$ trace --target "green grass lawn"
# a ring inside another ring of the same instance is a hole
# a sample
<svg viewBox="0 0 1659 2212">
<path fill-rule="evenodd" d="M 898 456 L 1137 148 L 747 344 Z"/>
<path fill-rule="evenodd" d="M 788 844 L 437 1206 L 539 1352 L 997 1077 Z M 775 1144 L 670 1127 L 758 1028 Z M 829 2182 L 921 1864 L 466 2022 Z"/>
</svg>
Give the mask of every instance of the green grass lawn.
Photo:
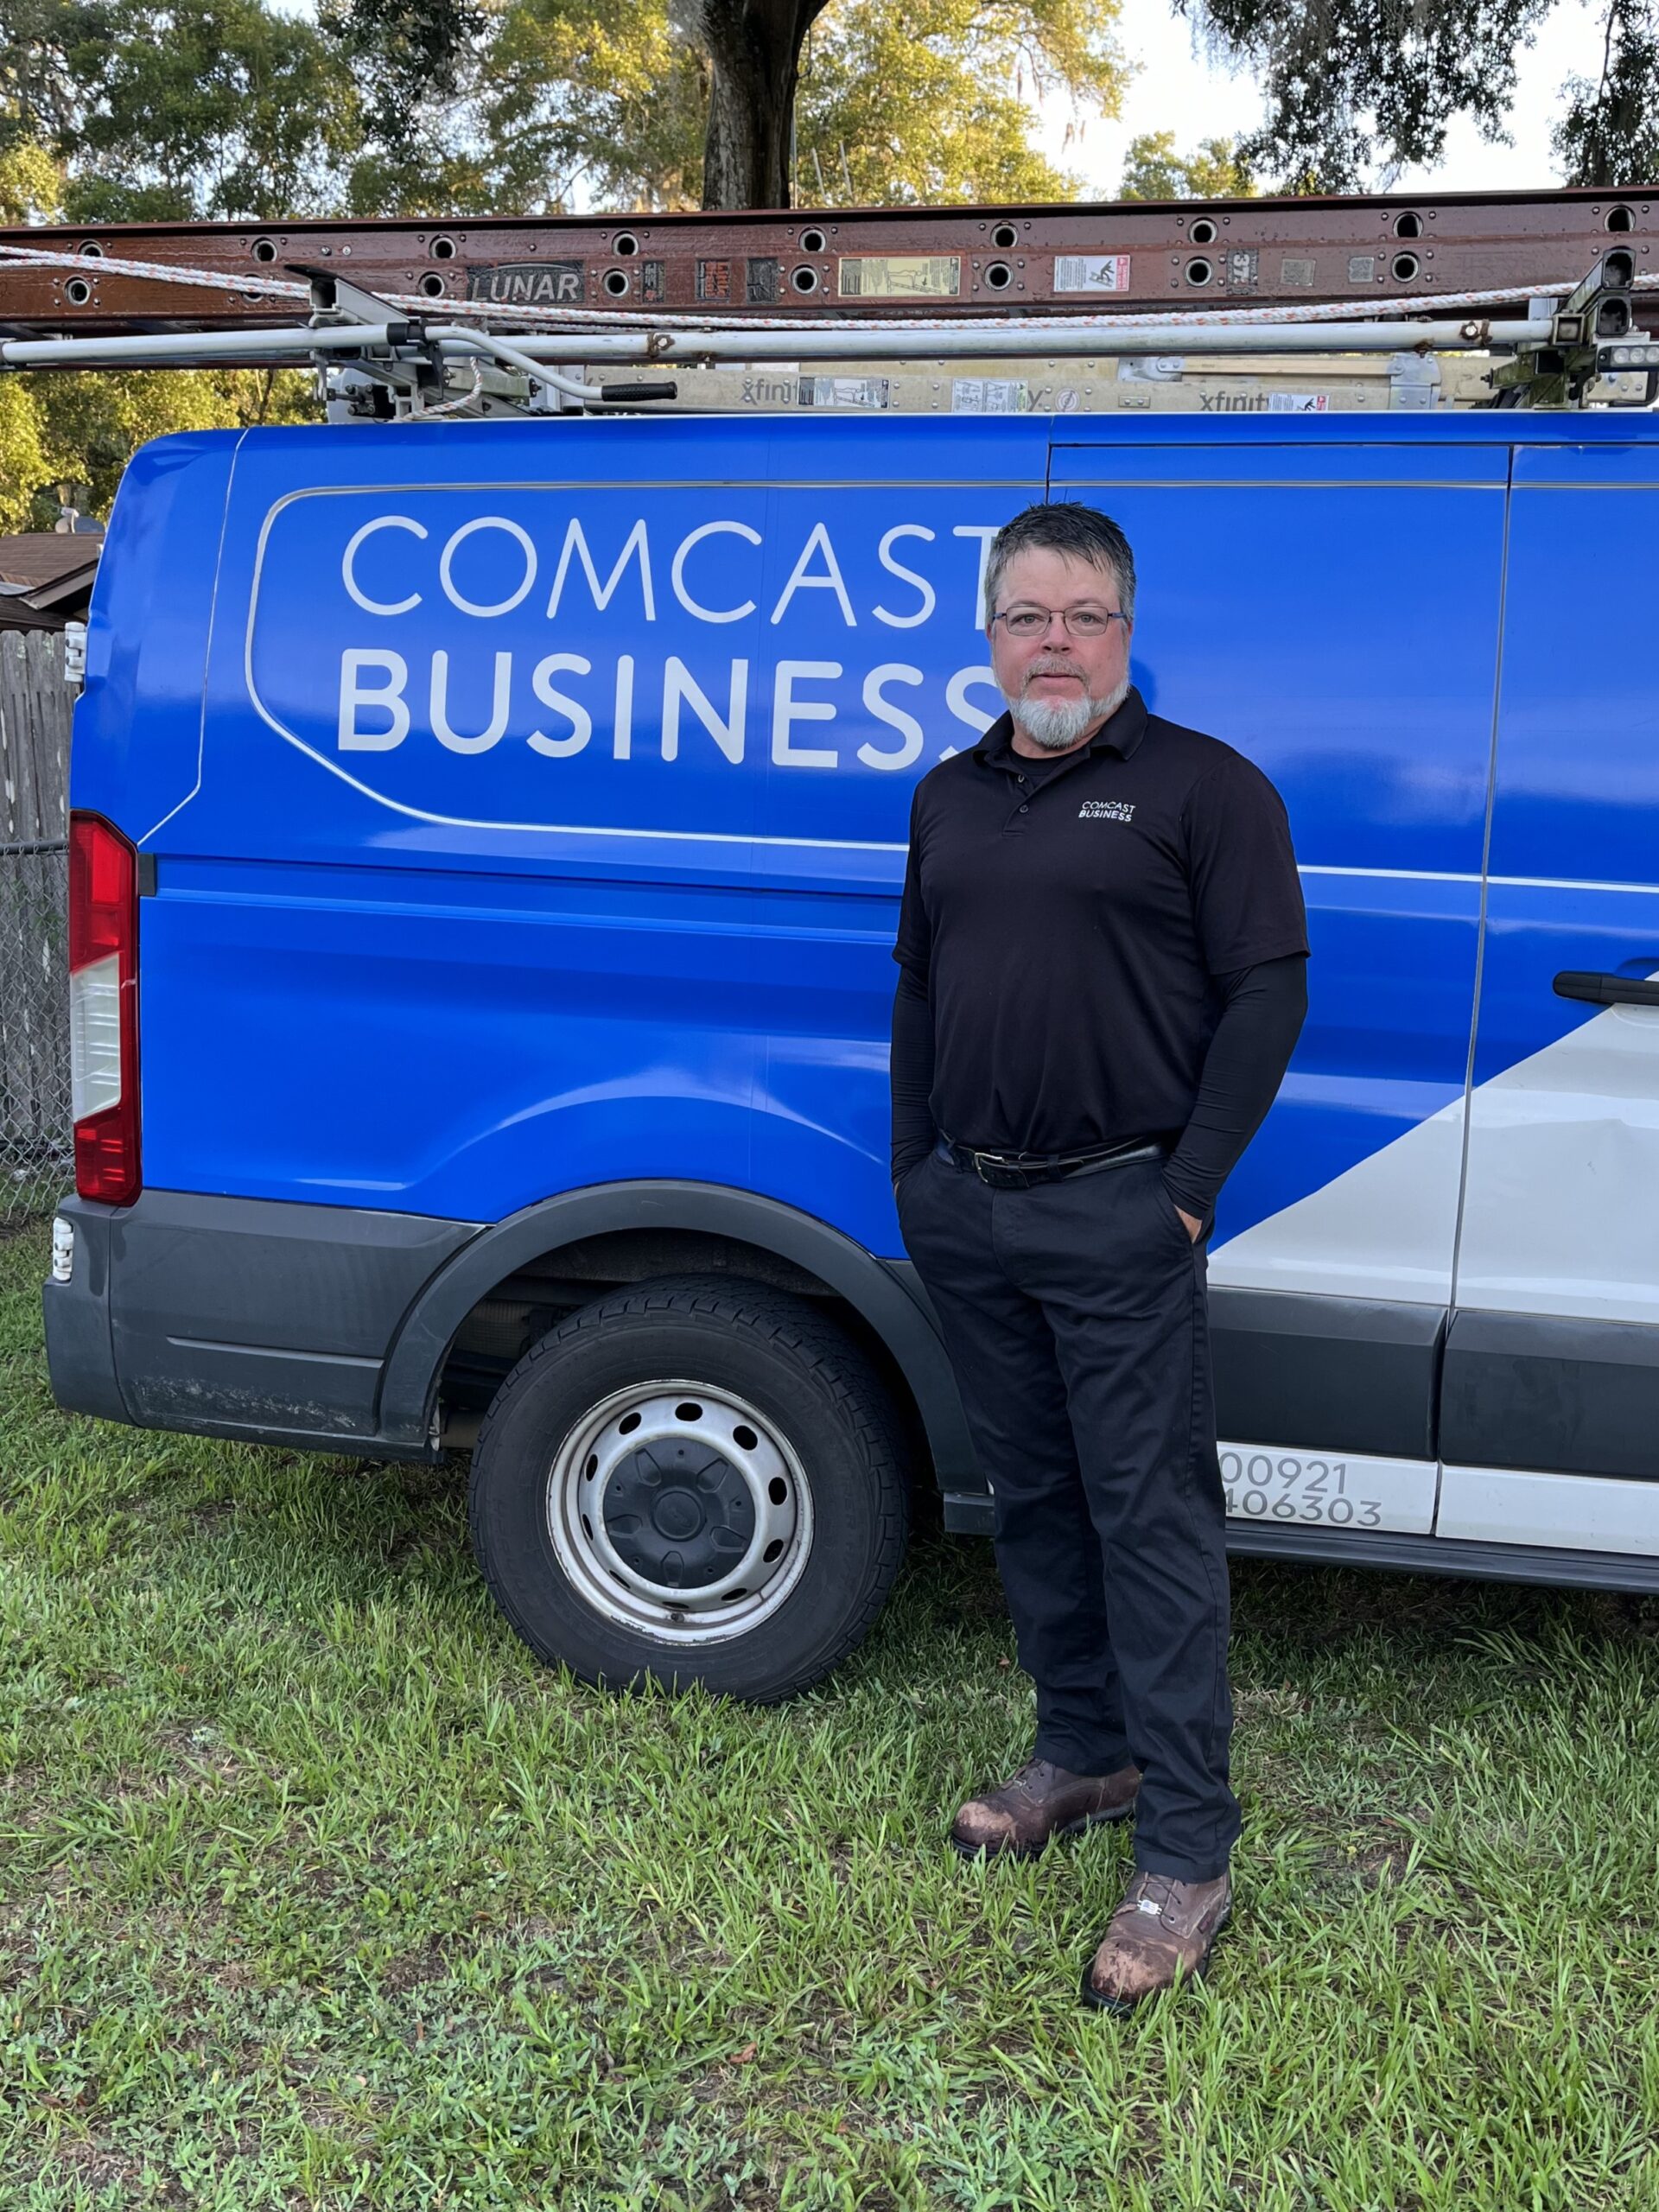
<svg viewBox="0 0 1659 2212">
<path fill-rule="evenodd" d="M 37 1300 L 47 1238 L 34 1230 L 0 1246 L 0 2207 L 415 2207 L 1144 2208 L 1287 2212 L 1658 2207 L 1659 1604 L 1243 1564 L 1236 1570 L 1236 1777 L 1246 1808 L 1236 1917 L 1205 1986 L 1126 2023 L 1082 2010 L 1076 1980 L 1123 1878 L 1128 1840 L 1102 1829 L 1032 1868 L 964 1867 L 944 1842 L 958 1797 L 1025 1756 L 1032 1713 L 986 1544 L 921 1539 L 877 1632 L 838 1678 L 782 1711 L 601 1694 L 533 1664 L 481 1594 L 464 1534 L 464 1466 L 390 1469 L 114 1428 L 57 1414 L 46 1386 Z"/>
</svg>

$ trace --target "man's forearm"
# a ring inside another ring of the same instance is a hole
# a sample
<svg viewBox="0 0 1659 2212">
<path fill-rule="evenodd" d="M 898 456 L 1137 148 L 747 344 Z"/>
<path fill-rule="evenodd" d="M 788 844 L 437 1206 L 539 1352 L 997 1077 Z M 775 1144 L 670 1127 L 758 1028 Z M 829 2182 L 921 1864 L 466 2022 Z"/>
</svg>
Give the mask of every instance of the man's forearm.
<svg viewBox="0 0 1659 2212">
<path fill-rule="evenodd" d="M 902 969 L 893 1003 L 890 1069 L 892 1103 L 891 1174 L 895 1185 L 906 1170 L 926 1155 L 936 1138 L 930 1103 L 934 1075 L 934 1040 L 931 1011 L 925 990 L 909 972 Z"/>
<path fill-rule="evenodd" d="M 1221 980 L 1226 1001 L 1205 1056 L 1195 1103 L 1185 1130 L 1163 1171 L 1166 1186 L 1179 1209 L 1200 1220 L 1205 1217 L 1278 1092 L 1306 1012 L 1306 957 L 1298 953 L 1249 968 Z"/>
</svg>

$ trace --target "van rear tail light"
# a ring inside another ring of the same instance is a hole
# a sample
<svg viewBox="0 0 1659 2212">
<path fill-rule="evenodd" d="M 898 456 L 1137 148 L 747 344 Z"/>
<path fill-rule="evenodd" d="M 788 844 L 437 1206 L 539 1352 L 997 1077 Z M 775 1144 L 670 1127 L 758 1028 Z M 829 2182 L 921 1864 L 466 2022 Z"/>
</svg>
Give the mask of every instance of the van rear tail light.
<svg viewBox="0 0 1659 2212">
<path fill-rule="evenodd" d="M 125 838 L 96 815 L 77 813 L 71 816 L 69 846 L 69 944 L 72 1095 L 77 1192 L 83 1198 L 114 1204 L 129 1203 L 140 1191 L 137 1000 L 137 873 L 134 849 Z"/>
</svg>

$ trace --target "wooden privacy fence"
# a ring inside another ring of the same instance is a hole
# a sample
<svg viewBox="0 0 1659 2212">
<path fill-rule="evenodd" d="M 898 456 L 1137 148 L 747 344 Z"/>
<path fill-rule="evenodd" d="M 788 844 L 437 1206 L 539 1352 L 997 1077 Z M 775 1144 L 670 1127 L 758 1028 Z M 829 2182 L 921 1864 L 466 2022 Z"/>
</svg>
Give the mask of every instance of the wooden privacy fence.
<svg viewBox="0 0 1659 2212">
<path fill-rule="evenodd" d="M 67 817 L 69 738 L 74 693 L 65 681 L 61 632 L 0 629 L 0 1221 L 14 1222 L 50 1207 L 70 1177 L 73 1161 L 67 959 Z"/>
</svg>

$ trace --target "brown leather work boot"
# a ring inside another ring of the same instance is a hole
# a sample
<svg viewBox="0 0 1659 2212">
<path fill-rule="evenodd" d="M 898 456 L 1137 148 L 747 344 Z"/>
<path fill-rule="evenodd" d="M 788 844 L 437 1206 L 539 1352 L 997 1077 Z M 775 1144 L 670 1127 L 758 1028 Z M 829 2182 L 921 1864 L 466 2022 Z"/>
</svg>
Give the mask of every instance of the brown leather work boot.
<svg viewBox="0 0 1659 2212">
<path fill-rule="evenodd" d="M 1183 1979 L 1202 1976 L 1217 1938 L 1230 1916 L 1230 1881 L 1227 1873 L 1208 1883 L 1185 1882 L 1137 1870 L 1083 1979 L 1081 1993 L 1085 2003 L 1116 2014 L 1127 2014 L 1142 2001 Z"/>
<path fill-rule="evenodd" d="M 1037 1858 L 1053 1835 L 1077 1833 L 1096 1823 L 1122 1821 L 1132 1809 L 1141 1781 L 1140 1770 L 1132 1764 L 1108 1776 L 1080 1776 L 1042 1758 L 1033 1758 L 1007 1783 L 966 1802 L 957 1815 L 950 1840 L 963 1857 L 1005 1856 L 1023 1859 Z"/>
</svg>

